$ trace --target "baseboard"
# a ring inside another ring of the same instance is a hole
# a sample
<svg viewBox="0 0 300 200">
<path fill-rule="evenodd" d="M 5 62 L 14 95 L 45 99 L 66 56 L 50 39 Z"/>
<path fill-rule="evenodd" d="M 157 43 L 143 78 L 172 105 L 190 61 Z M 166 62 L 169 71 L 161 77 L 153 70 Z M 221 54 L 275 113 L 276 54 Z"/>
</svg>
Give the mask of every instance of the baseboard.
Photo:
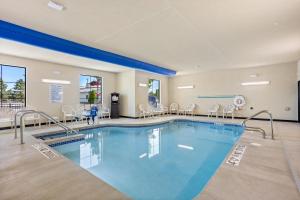
<svg viewBox="0 0 300 200">
<path fill-rule="evenodd" d="M 134 119 L 138 119 L 140 117 L 136 117 L 128 116 L 120 115 L 120 118 L 127 118 Z"/>
<path fill-rule="evenodd" d="M 284 122 L 289 122 L 298 123 L 298 120 L 293 120 L 277 119 L 273 119 L 273 121 Z M 271 119 L 265 118 L 251 118 L 254 120 L 268 121 Z M 193 116 L 198 116 L 207 117 L 207 115 L 200 114 L 196 114 Z M 247 119 L 247 117 L 233 117 L 236 119 Z M 229 118 L 229 119 L 232 117 L 228 116 L 224 118 Z M 214 114 L 212 117 L 216 117 Z"/>
</svg>

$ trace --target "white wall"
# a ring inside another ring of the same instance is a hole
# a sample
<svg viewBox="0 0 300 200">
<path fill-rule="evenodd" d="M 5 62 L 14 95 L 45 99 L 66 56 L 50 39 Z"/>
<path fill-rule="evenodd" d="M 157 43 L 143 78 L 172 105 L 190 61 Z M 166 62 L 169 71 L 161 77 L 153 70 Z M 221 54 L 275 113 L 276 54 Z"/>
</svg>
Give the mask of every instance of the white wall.
<svg viewBox="0 0 300 200">
<path fill-rule="evenodd" d="M 71 81 L 71 85 L 64 85 L 63 88 L 64 92 L 63 97 L 63 104 L 74 106 L 79 105 L 79 84 L 80 74 L 93 75 L 103 77 L 103 103 L 109 106 L 110 104 L 110 94 L 116 91 L 116 78 L 117 74 L 113 73 L 96 70 L 92 70 L 71 66 L 63 65 L 28 59 L 4 55 L 0 54 L 0 63 L 3 64 L 26 67 L 27 76 L 26 77 L 26 88 L 27 90 L 26 95 L 27 101 L 27 105 L 31 105 L 38 109 L 55 116 L 61 116 L 61 108 L 62 104 L 58 103 L 49 103 L 49 85 L 40 81 L 44 78 L 52 79 L 67 80 Z M 59 70 L 60 74 L 52 73 Z"/>
<path fill-rule="evenodd" d="M 298 81 L 300 81 L 300 59 L 298 62 L 298 68 L 297 73 L 298 71 L 297 75 L 298 73 Z"/>
<path fill-rule="evenodd" d="M 133 70 L 129 70 L 131 71 L 121 72 L 123 73 L 118 73 L 117 78 L 117 92 L 120 93 L 120 115 L 123 116 L 131 117 L 135 117 L 135 71 Z"/>
<path fill-rule="evenodd" d="M 198 105 L 197 110 L 197 114 L 207 114 L 207 111 L 211 105 L 219 103 L 218 104 L 226 105 L 232 103 L 232 99 L 200 99 L 196 96 L 221 95 L 236 95 L 238 94 L 246 96 L 247 104 L 243 110 L 237 114 L 241 116 L 249 116 L 249 115 L 264 109 L 270 110 L 276 119 L 297 120 L 297 62 L 281 64 L 260 67 L 241 69 L 210 71 L 195 74 L 172 77 L 169 82 L 169 103 L 176 102 L 182 105 L 190 103 L 195 103 Z M 249 81 L 258 81 L 261 80 L 266 80 L 271 81 L 271 85 L 257 86 L 241 86 L 239 83 Z M 181 85 L 195 85 L 195 89 L 190 89 L 180 90 L 176 87 Z M 249 74 L 258 74 L 259 76 L 255 78 L 250 78 Z M 250 106 L 255 109 L 250 110 Z M 288 112 L 287 107 L 291 108 Z"/>
<path fill-rule="evenodd" d="M 198 99 L 197 96 L 214 95 L 233 95 L 240 94 L 245 96 L 247 100 L 247 104 L 243 111 L 239 112 L 239 116 L 248 116 L 253 113 L 263 109 L 268 109 L 273 113 L 274 117 L 278 119 L 297 120 L 297 64 L 300 69 L 299 62 L 252 68 L 242 69 L 223 70 L 203 72 L 189 75 L 177 76 L 170 78 L 160 75 L 140 71 L 130 70 L 118 74 L 96 70 L 92 70 L 81 68 L 10 56 L 0 54 L 0 63 L 3 64 L 26 67 L 27 71 L 27 105 L 31 105 L 52 115 L 61 116 L 61 104 L 54 104 L 49 102 L 49 85 L 41 82 L 42 78 L 70 80 L 72 85 L 64 85 L 64 104 L 75 106 L 79 103 L 79 80 L 80 74 L 94 75 L 103 77 L 103 93 L 104 104 L 110 106 L 110 93 L 115 92 L 120 92 L 120 114 L 124 116 L 134 117 L 138 117 L 138 104 L 148 105 L 148 87 L 139 87 L 138 83 L 147 83 L 149 79 L 158 79 L 161 83 L 161 103 L 165 105 L 176 102 L 182 105 L 190 103 L 195 103 L 198 105 L 197 114 L 205 114 L 210 106 L 216 103 L 224 105 L 232 103 L 232 99 Z M 240 86 L 241 82 L 258 80 L 269 80 L 272 84 L 265 86 Z M 195 85 L 195 89 L 180 90 L 176 88 L 181 85 Z M 250 78 L 249 74 L 259 74 L 258 78 Z M 59 70 L 60 74 L 52 73 Z M 255 108 L 250 111 L 250 107 Z M 289 111 L 285 108 L 290 107 Z"/>
</svg>

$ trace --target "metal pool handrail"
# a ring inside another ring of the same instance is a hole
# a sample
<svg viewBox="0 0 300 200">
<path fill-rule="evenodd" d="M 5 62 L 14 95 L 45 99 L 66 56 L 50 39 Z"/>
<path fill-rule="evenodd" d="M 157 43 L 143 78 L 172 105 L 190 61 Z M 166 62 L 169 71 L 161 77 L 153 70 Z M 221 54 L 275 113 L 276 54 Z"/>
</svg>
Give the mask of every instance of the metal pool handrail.
<svg viewBox="0 0 300 200">
<path fill-rule="evenodd" d="M 261 110 L 263 111 L 260 111 L 247 118 L 244 121 L 243 119 L 242 126 L 243 126 L 247 129 L 246 130 L 256 131 L 262 133 L 264 138 L 266 138 L 266 133 L 262 128 L 256 127 L 252 127 L 246 126 L 246 122 L 252 119 L 256 116 L 261 115 L 259 114 L 265 113 L 269 115 L 270 121 L 271 133 L 271 137 L 274 141 L 274 137 L 273 120 L 272 115 L 269 111 L 265 110 Z"/>
<path fill-rule="evenodd" d="M 14 118 L 14 122 L 15 136 L 15 140 L 17 137 L 17 118 L 18 114 L 23 113 L 29 112 L 30 111 L 31 112 L 35 110 L 19 110 L 21 111 L 17 111 L 15 114 Z"/>
<path fill-rule="evenodd" d="M 78 131 L 74 130 L 71 128 L 65 125 L 59 121 L 58 121 L 49 115 L 41 111 L 29 110 L 27 110 L 27 112 L 24 111 L 20 118 L 20 130 L 21 144 L 24 144 L 23 136 L 24 130 L 24 124 L 23 120 L 24 116 L 28 114 L 32 114 L 34 113 L 38 114 L 46 119 L 47 119 L 53 122 L 57 125 L 65 130 L 67 134 L 74 133 L 74 134 L 78 134 Z"/>
</svg>

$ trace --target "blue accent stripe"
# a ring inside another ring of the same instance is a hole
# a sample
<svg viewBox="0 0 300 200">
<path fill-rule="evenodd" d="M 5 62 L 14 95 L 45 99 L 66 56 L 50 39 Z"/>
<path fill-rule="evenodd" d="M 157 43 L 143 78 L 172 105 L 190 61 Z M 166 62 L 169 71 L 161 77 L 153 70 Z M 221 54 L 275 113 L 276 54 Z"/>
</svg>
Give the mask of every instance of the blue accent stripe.
<svg viewBox="0 0 300 200">
<path fill-rule="evenodd" d="M 0 38 L 2 38 L 32 45 L 39 47 L 61 52 L 69 54 L 102 61 L 119 65 L 125 66 L 131 68 L 157 73 L 159 74 L 171 76 L 176 74 L 176 71 L 161 67 L 130 58 L 113 53 L 91 47 L 74 42 L 47 34 L 30 29 L 17 25 L 1 20 L 0 21 Z"/>
</svg>

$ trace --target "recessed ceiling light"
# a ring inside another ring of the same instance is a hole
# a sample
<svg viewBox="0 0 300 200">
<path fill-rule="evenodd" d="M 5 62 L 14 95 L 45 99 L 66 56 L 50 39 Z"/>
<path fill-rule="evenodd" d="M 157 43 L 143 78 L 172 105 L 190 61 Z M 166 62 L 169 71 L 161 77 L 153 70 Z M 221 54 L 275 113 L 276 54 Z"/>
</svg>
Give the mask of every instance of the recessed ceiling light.
<svg viewBox="0 0 300 200">
<path fill-rule="evenodd" d="M 60 11 L 64 10 L 65 7 L 63 5 L 53 1 L 49 1 L 48 3 L 48 7 L 49 7 L 56 10 Z"/>
<path fill-rule="evenodd" d="M 254 78 L 258 77 L 260 75 L 256 74 L 252 74 L 250 75 L 249 76 L 249 77 Z"/>
</svg>

